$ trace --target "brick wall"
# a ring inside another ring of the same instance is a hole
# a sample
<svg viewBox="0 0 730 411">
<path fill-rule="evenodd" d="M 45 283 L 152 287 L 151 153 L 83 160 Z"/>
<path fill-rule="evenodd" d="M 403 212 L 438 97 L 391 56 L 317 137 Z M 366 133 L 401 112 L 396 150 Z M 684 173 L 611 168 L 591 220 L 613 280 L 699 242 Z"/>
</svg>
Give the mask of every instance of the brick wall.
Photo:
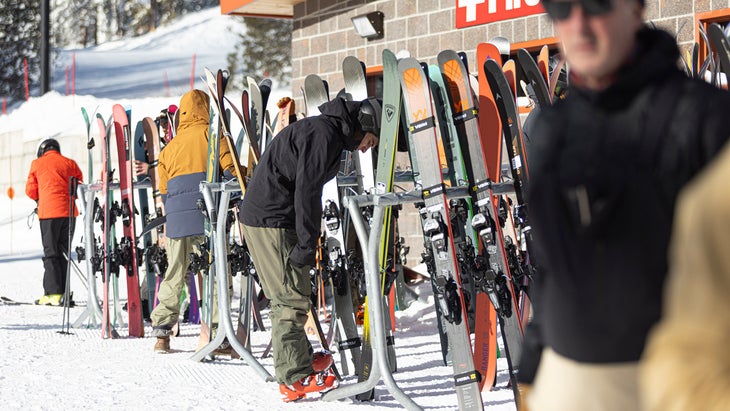
<svg viewBox="0 0 730 411">
<path fill-rule="evenodd" d="M 468 52 L 470 64 L 474 65 L 476 45 L 497 36 L 504 36 L 514 43 L 550 37 L 554 35 L 550 21 L 544 14 L 491 23 L 463 29 L 455 29 L 455 0 L 308 0 L 295 6 L 294 13 L 292 90 L 301 104 L 300 88 L 306 75 L 314 73 L 328 81 L 333 95 L 344 86 L 341 74 L 341 62 L 347 55 L 354 55 L 370 66 L 380 65 L 382 49 L 387 48 L 394 51 L 407 50 L 419 60 L 430 64 L 435 63 L 438 52 L 444 49 L 451 49 Z M 646 0 L 645 19 L 675 34 L 679 30 L 678 41 L 683 48 L 690 48 L 695 38 L 695 14 L 719 9 L 730 8 L 730 0 Z M 350 17 L 372 11 L 381 11 L 385 14 L 384 39 L 370 41 L 360 38 L 354 31 Z"/>
<path fill-rule="evenodd" d="M 471 67 L 476 67 L 475 52 L 477 44 L 498 36 L 504 36 L 513 43 L 546 38 L 554 36 L 551 21 L 543 14 L 519 18 L 462 29 L 455 29 L 455 0 L 308 0 L 295 6 L 292 45 L 292 88 L 298 107 L 304 108 L 300 90 L 307 74 L 318 74 L 329 83 L 332 98 L 344 85 L 341 73 L 341 62 L 348 55 L 356 56 L 368 66 L 381 65 L 381 54 L 384 47 L 394 51 L 408 50 L 412 56 L 423 62 L 434 65 L 439 50 L 448 49 L 467 52 Z M 676 34 L 681 47 L 688 50 L 695 41 L 695 14 L 730 8 L 730 0 L 646 0 L 645 18 L 668 31 Z M 401 232 L 411 249 L 409 266 L 417 265 L 422 247 L 420 224 L 417 214 L 412 206 L 406 205 L 401 215 Z M 350 17 L 379 10 L 385 15 L 383 39 L 369 41 L 358 36 L 353 29 Z M 399 168 L 408 169 L 410 164 L 406 155 L 400 153 L 397 160 Z"/>
</svg>

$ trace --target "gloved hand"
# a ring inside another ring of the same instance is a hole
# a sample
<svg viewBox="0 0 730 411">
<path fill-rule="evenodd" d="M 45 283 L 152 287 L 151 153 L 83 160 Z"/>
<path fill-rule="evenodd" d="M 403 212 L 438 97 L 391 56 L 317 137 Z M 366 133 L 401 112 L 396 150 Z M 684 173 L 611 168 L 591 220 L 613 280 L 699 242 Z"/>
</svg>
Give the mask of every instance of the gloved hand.
<svg viewBox="0 0 730 411">
<path fill-rule="evenodd" d="M 309 266 L 314 266 L 316 262 L 316 251 L 314 248 L 304 247 L 297 245 L 291 252 L 289 256 L 289 260 L 292 265 L 299 268 Z"/>
</svg>

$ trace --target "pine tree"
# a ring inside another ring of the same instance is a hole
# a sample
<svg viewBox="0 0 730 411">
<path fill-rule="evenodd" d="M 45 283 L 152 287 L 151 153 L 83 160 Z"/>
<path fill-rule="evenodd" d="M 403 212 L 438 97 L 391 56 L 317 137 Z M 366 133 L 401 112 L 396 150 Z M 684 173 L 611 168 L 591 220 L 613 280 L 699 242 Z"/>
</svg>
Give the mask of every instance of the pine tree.
<svg viewBox="0 0 730 411">
<path fill-rule="evenodd" d="M 97 45 L 97 20 L 98 0 L 75 0 L 62 4 L 58 4 L 51 9 L 51 26 L 52 44 L 54 48 L 60 47 L 77 46 L 85 47 Z"/>
<path fill-rule="evenodd" d="M 273 78 L 285 84 L 289 82 L 291 70 L 291 48 L 292 20 L 281 19 L 244 18 L 246 26 L 246 33 L 241 36 L 241 42 L 236 46 L 236 51 L 229 56 L 228 60 L 230 72 L 236 72 L 240 66 L 245 75 L 249 75 L 259 79 L 267 77 Z M 236 61 L 240 57 L 240 61 Z"/>
<path fill-rule="evenodd" d="M 3 0 L 0 4 L 0 96 L 7 97 L 11 103 L 25 98 L 24 73 L 24 60 L 27 58 L 30 84 L 36 84 L 40 74 L 40 2 L 33 0 Z"/>
</svg>

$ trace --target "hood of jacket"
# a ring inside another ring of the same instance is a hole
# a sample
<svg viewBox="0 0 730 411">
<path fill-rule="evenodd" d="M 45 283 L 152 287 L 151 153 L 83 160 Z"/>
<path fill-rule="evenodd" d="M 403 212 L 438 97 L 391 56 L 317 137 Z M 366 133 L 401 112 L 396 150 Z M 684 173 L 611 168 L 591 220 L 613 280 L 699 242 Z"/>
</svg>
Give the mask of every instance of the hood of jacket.
<svg viewBox="0 0 730 411">
<path fill-rule="evenodd" d="M 180 118 L 178 126 L 178 132 L 180 132 L 191 127 L 203 125 L 207 126 L 209 122 L 209 97 L 205 92 L 195 89 L 184 94 L 181 98 L 179 107 L 179 111 Z"/>
<path fill-rule="evenodd" d="M 577 86 L 571 90 L 582 95 L 597 106 L 610 111 L 624 107 L 643 90 L 644 85 L 663 78 L 674 72 L 678 72 L 677 61 L 680 55 L 679 50 L 673 37 L 665 31 L 645 27 L 637 32 L 637 45 L 631 57 L 616 74 L 616 81 L 606 89 L 598 92 L 587 90 Z"/>
<path fill-rule="evenodd" d="M 333 100 L 325 103 L 319 106 L 320 114 L 335 124 L 341 132 L 344 148 L 349 151 L 353 151 L 357 148 L 363 137 L 360 128 L 358 117 L 361 103 L 358 101 L 347 101 L 341 98 L 336 98 Z"/>
</svg>

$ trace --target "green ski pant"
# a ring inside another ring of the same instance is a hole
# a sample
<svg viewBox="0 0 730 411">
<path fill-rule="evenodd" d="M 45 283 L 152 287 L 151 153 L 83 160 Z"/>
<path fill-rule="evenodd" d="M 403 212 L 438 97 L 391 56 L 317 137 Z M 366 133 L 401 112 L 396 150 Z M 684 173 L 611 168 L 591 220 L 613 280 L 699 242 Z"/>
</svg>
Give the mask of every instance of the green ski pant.
<svg viewBox="0 0 730 411">
<path fill-rule="evenodd" d="M 310 267 L 296 267 L 290 264 L 289 259 L 290 252 L 297 245 L 297 237 L 294 229 L 267 228 L 242 225 L 244 235 L 264 292 L 271 303 L 270 315 L 272 331 L 272 346 L 276 379 L 281 384 L 291 384 L 313 373 L 312 365 L 312 348 L 304 329 L 311 302 L 311 292 Z"/>
<path fill-rule="evenodd" d="M 169 335 L 166 331 L 178 322 L 180 313 L 180 301 L 183 289 L 189 282 L 190 274 L 189 269 L 191 253 L 200 254 L 197 246 L 205 241 L 204 235 L 178 238 L 168 238 L 168 260 L 169 264 L 159 288 L 158 295 L 159 303 L 151 313 L 153 328 L 153 335 L 158 336 Z M 212 312 L 212 322 L 214 326 L 218 323 L 217 290 L 214 289 L 214 294 Z"/>
</svg>

